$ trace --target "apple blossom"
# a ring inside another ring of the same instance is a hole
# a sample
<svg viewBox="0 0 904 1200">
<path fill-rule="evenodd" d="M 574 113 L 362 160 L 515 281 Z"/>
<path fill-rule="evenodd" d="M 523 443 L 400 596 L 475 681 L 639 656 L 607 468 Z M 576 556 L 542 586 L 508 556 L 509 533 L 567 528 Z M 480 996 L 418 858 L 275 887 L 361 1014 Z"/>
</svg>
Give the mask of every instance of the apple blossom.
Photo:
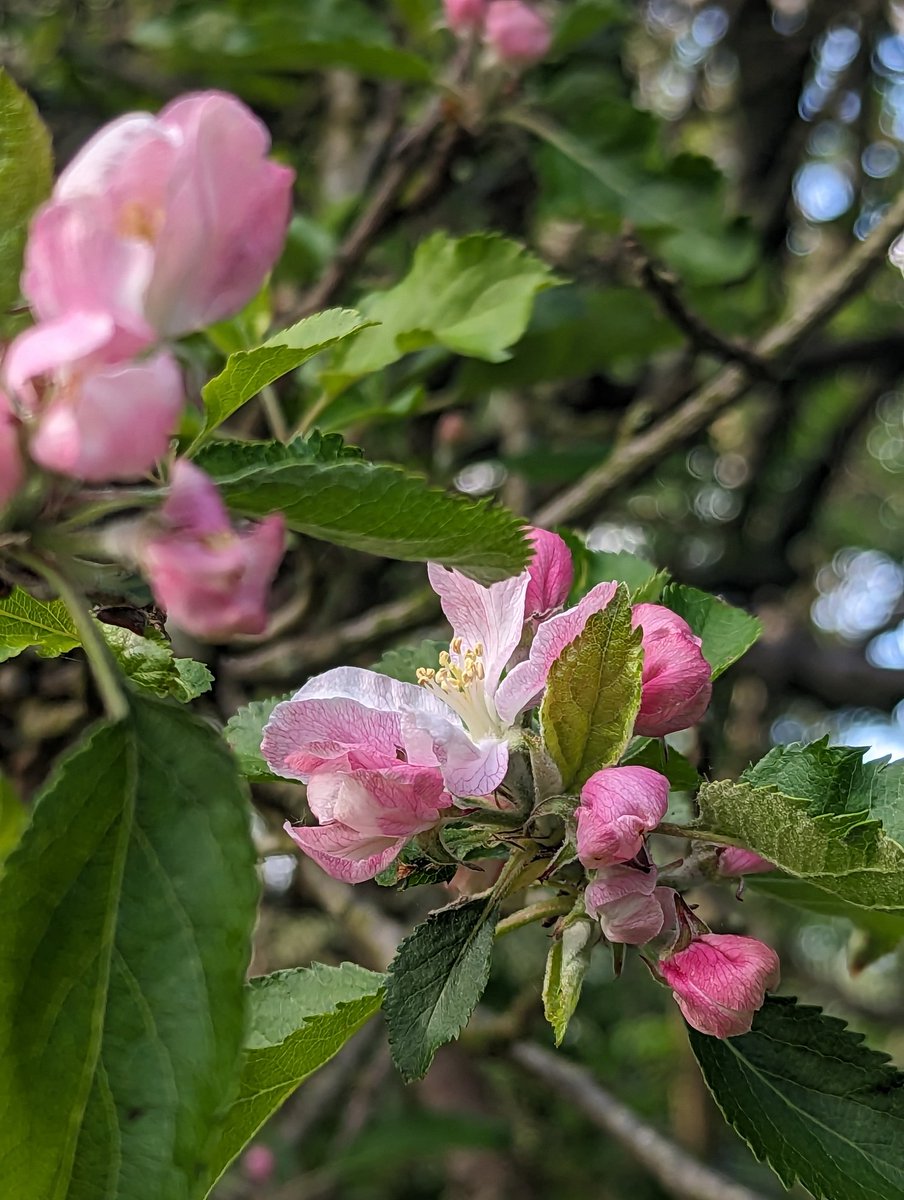
<svg viewBox="0 0 904 1200">
<path fill-rule="evenodd" d="M 6 505 L 19 489 L 23 481 L 24 471 L 19 440 L 19 425 L 7 395 L 0 390 L 0 506 Z"/>
<path fill-rule="evenodd" d="M 711 670 L 700 649 L 702 643 L 682 618 L 663 606 L 644 603 L 635 606 L 632 615 L 632 627 L 642 629 L 642 643 L 644 654 L 641 707 L 635 724 L 635 731 L 638 735 L 657 737 L 690 727 L 700 720 L 708 707 L 711 696 Z"/>
<path fill-rule="evenodd" d="M 546 56 L 552 43 L 552 34 L 548 22 L 541 14 L 520 0 L 492 0 L 487 10 L 485 20 L 485 39 L 502 63 L 517 68 L 528 67 Z"/>
<path fill-rule="evenodd" d="M 532 528 L 527 532 L 534 548 L 533 557 L 528 567 L 529 581 L 525 598 L 525 618 L 545 618 L 565 604 L 572 586 L 574 571 L 572 557 L 567 545 L 558 534 L 539 528 Z"/>
<path fill-rule="evenodd" d="M 203 639 L 221 639 L 236 633 L 260 633 L 266 625 L 266 597 L 284 551 L 284 518 L 277 514 L 245 529 L 234 530 L 213 482 L 198 468 L 181 459 L 173 467 L 170 495 L 159 512 L 160 532 L 142 538 L 137 554 L 148 576 L 154 596 L 177 626 Z"/>
<path fill-rule="evenodd" d="M 485 16 L 488 0 L 444 0 L 444 11 L 446 23 L 453 32 L 460 35 L 476 31 L 482 27 Z"/>
<path fill-rule="evenodd" d="M 695 937 L 686 947 L 659 961 L 659 972 L 671 989 L 684 1017 L 692 1027 L 703 1033 L 722 1038 L 740 1035 L 750 1030 L 754 1014 L 763 1004 L 766 990 L 777 986 L 779 978 L 779 960 L 774 951 L 757 939 L 729 934 L 706 933 Z"/>
<path fill-rule="evenodd" d="M 658 935 L 663 926 L 664 914 L 659 899 L 654 893 L 667 890 L 656 887 L 657 872 L 655 867 L 645 870 L 625 864 L 616 864 L 598 871 L 586 889 L 584 899 L 587 915 L 599 919 L 604 936 L 610 941 L 636 945 L 642 945 Z"/>
<path fill-rule="evenodd" d="M 617 766 L 602 769 L 591 776 L 581 789 L 581 800 L 576 811 L 578 857 L 585 866 L 592 869 L 627 861 L 634 857 L 642 847 L 644 836 L 662 821 L 667 811 L 669 787 L 667 778 L 654 770 L 641 766 Z"/>
</svg>

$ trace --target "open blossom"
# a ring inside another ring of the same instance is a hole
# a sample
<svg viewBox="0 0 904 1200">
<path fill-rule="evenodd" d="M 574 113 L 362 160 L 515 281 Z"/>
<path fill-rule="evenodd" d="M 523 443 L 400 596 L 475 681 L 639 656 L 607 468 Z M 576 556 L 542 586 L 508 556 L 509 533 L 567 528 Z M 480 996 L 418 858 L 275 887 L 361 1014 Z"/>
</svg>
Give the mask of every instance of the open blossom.
<svg viewBox="0 0 904 1200">
<path fill-rule="evenodd" d="M 645 871 L 623 863 L 600 869 L 585 891 L 584 900 L 587 915 L 599 919 L 604 936 L 610 941 L 636 945 L 645 944 L 660 933 L 664 923 L 663 907 L 656 893 L 668 890 L 656 887 L 657 873 L 655 867 Z"/>
<path fill-rule="evenodd" d="M 212 481 L 198 468 L 181 459 L 173 467 L 170 495 L 158 514 L 163 530 L 142 540 L 138 553 L 155 597 L 176 625 L 188 632 L 205 639 L 224 638 L 236 633 L 259 633 L 265 628 L 267 595 L 284 550 L 284 521 L 281 515 L 273 515 L 243 530 L 233 530 L 227 511 Z"/>
<path fill-rule="evenodd" d="M 533 545 L 533 557 L 527 569 L 529 578 L 525 599 L 525 617 L 544 619 L 565 604 L 572 586 L 574 571 L 571 553 L 563 539 L 555 533 L 539 528 L 529 530 L 529 538 Z"/>
<path fill-rule="evenodd" d="M 644 736 L 657 737 L 690 727 L 700 720 L 708 707 L 711 696 L 711 670 L 700 649 L 702 643 L 682 618 L 663 606 L 645 603 L 634 606 L 631 625 L 642 628 L 643 663 L 641 707 L 635 724 L 635 733 Z"/>
<path fill-rule="evenodd" d="M 264 125 L 235 97 L 213 91 L 185 95 L 166 106 L 157 116 L 133 112 L 110 123 L 93 137 L 60 175 L 50 200 L 38 211 L 29 233 L 22 290 L 42 322 L 77 311 L 110 313 L 117 329 L 110 353 L 126 357 L 160 337 L 178 336 L 235 313 L 257 292 L 282 249 L 288 222 L 293 171 L 266 159 L 270 138 Z"/>
<path fill-rule="evenodd" d="M 537 11 L 520 0 L 492 0 L 486 12 L 485 25 L 485 39 L 501 62 L 514 67 L 524 67 L 534 64 L 546 56 L 552 43 L 552 32 L 546 19 Z"/>
<path fill-rule="evenodd" d="M 779 960 L 774 951 L 757 939 L 735 935 L 706 933 L 695 938 L 683 949 L 659 961 L 660 973 L 671 989 L 684 1017 L 692 1027 L 703 1033 L 722 1038 L 740 1035 L 750 1030 L 754 1014 L 763 1004 L 766 990 L 777 986 L 779 979 Z"/>
<path fill-rule="evenodd" d="M 738 877 L 748 874 L 768 872 L 774 869 L 773 865 L 754 852 L 738 847 L 726 847 L 718 855 L 718 871 L 720 875 L 727 877 Z"/>
<path fill-rule="evenodd" d="M 24 474 L 19 442 L 18 424 L 7 396 L 0 390 L 0 507 L 5 506 L 18 490 L 22 483 Z"/>
<path fill-rule="evenodd" d="M 668 802 L 669 784 L 667 778 L 652 769 L 640 766 L 616 766 L 602 769 L 591 776 L 583 786 L 577 812 L 577 844 L 578 856 L 585 867 L 593 869 L 627 861 L 635 857 L 641 848 L 645 834 L 653 830 L 665 818 Z"/>
<path fill-rule="evenodd" d="M 479 30 L 483 23 L 487 6 L 488 0 L 444 0 L 444 10 L 446 23 L 453 32 L 460 35 Z"/>
</svg>

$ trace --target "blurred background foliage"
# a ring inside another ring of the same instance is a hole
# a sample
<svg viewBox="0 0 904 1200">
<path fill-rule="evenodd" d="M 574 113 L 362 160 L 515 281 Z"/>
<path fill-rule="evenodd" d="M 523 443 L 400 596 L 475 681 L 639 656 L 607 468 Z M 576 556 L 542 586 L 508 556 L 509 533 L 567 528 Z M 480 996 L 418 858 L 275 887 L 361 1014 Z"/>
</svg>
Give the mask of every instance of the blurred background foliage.
<svg viewBox="0 0 904 1200">
<path fill-rule="evenodd" d="M 270 124 L 277 153 L 297 169 L 296 218 L 270 293 L 210 339 L 189 339 L 184 352 L 195 393 L 227 352 L 298 316 L 405 138 L 439 95 L 442 117 L 386 220 L 329 299 L 354 306 L 405 276 L 416 245 L 432 232 L 499 231 L 531 247 L 563 283 L 538 295 L 527 330 L 503 361 L 489 362 L 430 345 L 331 395 L 310 364 L 232 422 L 239 436 L 266 432 L 268 419 L 341 431 L 376 459 L 403 462 L 468 495 L 495 497 L 528 516 L 713 373 L 727 338 L 741 345 L 805 302 L 844 253 L 869 233 L 901 186 L 904 145 L 904 9 L 867 0 L 728 0 L 721 2 L 578 0 L 548 6 L 557 28 L 552 54 L 520 80 L 501 80 L 494 103 L 455 80 L 455 42 L 442 26 L 436 0 L 1 0 L 0 58 L 32 94 L 51 129 L 60 166 L 106 119 L 201 86 L 233 90 Z M 763 641 L 718 684 L 712 714 L 686 752 L 714 776 L 739 770 L 775 742 L 820 737 L 871 748 L 871 756 L 904 755 L 904 282 L 898 269 L 882 269 L 778 379 L 763 379 L 698 435 L 574 521 L 598 553 L 635 553 L 760 615 Z M 266 1181 L 241 1163 L 219 1187 L 223 1199 L 341 1197 L 351 1200 L 528 1200 L 552 1195 L 654 1200 L 664 1194 L 621 1149 L 493 1050 L 507 1034 L 530 1032 L 547 1041 L 537 1002 L 547 935 L 531 927 L 500 942 L 490 989 L 469 1035 L 442 1053 L 426 1082 L 404 1090 L 374 1025 L 287 1104 L 261 1138 L 276 1158 Z M 272 631 L 213 650 L 183 643 L 178 650 L 207 659 L 218 679 L 205 711 L 221 721 L 250 699 L 281 693 L 337 662 L 373 663 L 387 648 L 442 635 L 421 570 L 297 538 L 279 580 Z M 779 1187 L 723 1125 L 706 1096 L 672 1004 L 633 961 L 618 986 L 598 954 L 565 1045 L 611 1091 L 683 1145 L 769 1196 Z M 254 971 L 347 958 L 382 967 L 393 944 L 442 894 L 360 887 L 353 896 L 289 852 L 279 828 L 298 798 L 275 783 L 255 789 L 265 886 Z M 716 928 L 757 932 L 781 951 L 785 992 L 821 1000 L 904 1059 L 903 964 L 882 936 L 766 898 L 750 887 L 743 907 L 706 895 L 703 914 Z M 24 657 L 0 676 L 0 748 L 14 788 L 27 797 L 61 745 L 94 711 L 78 662 Z M 667 296 L 675 296 L 694 327 L 669 315 Z"/>
</svg>

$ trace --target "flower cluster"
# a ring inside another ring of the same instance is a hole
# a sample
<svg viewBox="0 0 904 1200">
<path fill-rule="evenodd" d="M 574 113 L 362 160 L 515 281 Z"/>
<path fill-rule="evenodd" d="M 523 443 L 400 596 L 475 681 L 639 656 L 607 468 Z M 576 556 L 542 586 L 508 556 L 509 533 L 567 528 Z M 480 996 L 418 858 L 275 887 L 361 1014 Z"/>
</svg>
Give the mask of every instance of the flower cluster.
<svg viewBox="0 0 904 1200">
<path fill-rule="evenodd" d="M 551 46 L 552 35 L 548 22 L 540 12 L 520 0 L 444 0 L 445 17 L 449 28 L 462 37 L 480 35 L 497 60 L 506 66 L 519 70 L 538 62 L 546 56 Z"/>
<path fill-rule="evenodd" d="M 45 471 L 94 484 L 135 480 L 166 456 L 185 404 L 182 376 L 171 341 L 238 312 L 260 289 L 282 248 L 290 213 L 293 171 L 268 159 L 269 136 L 263 124 L 234 96 L 212 91 L 182 96 L 157 114 L 133 113 L 111 122 L 90 141 L 59 176 L 51 197 L 33 217 L 21 285 L 37 323 L 16 338 L 3 358 L 0 398 L 0 504 L 8 504 L 25 482 L 29 461 Z M 261 630 L 264 596 L 282 555 L 282 528 L 275 519 L 252 531 L 233 532 L 211 481 L 182 463 L 172 476 L 172 492 L 159 517 L 138 540 L 136 557 L 149 576 L 156 597 L 185 628 L 203 637 Z"/>
<path fill-rule="evenodd" d="M 506 783 L 511 758 L 524 752 L 531 712 L 541 704 L 552 665 L 583 630 L 591 616 L 606 609 L 616 594 L 616 582 L 598 583 L 573 607 L 564 608 L 574 578 L 570 551 L 558 535 L 534 529 L 532 562 L 519 576 L 485 587 L 457 572 L 431 563 L 427 573 L 454 633 L 437 666 L 419 667 L 416 686 L 356 667 L 337 668 L 309 680 L 292 698 L 276 705 L 263 734 L 262 752 L 274 773 L 306 784 L 308 805 L 318 824 L 285 827 L 298 846 L 332 876 L 356 884 L 385 871 L 411 839 L 465 813 L 512 808 Z M 597 770 L 574 799 L 573 835 L 583 880 L 583 908 L 610 942 L 648 947 L 654 972 L 671 986 L 688 1020 L 703 1031 L 724 1037 L 745 1030 L 778 968 L 773 952 L 755 940 L 709 934 L 673 888 L 661 886 L 645 840 L 665 819 L 669 779 L 644 765 L 620 765 Z M 704 716 L 711 694 L 710 671 L 697 638 L 683 619 L 663 606 L 641 602 L 632 609 L 632 624 L 640 632 L 643 655 L 641 700 L 633 731 L 644 737 L 660 737 L 690 727 Z M 714 873 L 733 874 L 760 868 L 754 856 L 729 851 Z M 701 995 L 713 1000 L 708 1011 Z"/>
</svg>

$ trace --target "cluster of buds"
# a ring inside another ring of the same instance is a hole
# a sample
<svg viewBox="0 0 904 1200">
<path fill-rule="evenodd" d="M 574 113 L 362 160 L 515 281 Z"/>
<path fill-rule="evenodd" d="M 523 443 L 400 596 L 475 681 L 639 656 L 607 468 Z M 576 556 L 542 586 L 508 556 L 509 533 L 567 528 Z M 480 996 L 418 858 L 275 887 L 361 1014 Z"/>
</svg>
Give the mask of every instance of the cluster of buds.
<svg viewBox="0 0 904 1200">
<path fill-rule="evenodd" d="M 282 249 L 290 214 L 293 171 L 268 159 L 269 135 L 263 124 L 235 97 L 212 91 L 181 96 L 155 115 L 131 113 L 105 126 L 68 165 L 30 226 L 21 285 L 37 323 L 14 339 L 0 366 L 0 505 L 9 505 L 32 473 L 103 485 L 139 479 L 166 458 L 185 405 L 182 374 L 172 348 L 173 340 L 235 314 L 258 292 Z M 273 520 L 251 531 L 233 531 L 212 482 L 187 464 L 177 464 L 167 504 L 135 539 L 134 556 L 147 574 L 156 597 L 187 630 L 203 637 L 260 631 L 264 618 L 263 597 L 282 556 L 282 527 Z M 177 555 L 192 563 L 189 571 L 176 567 Z M 252 575 L 259 597 L 250 603 Z"/>
<path fill-rule="evenodd" d="M 522 70 L 542 60 L 548 54 L 552 40 L 552 33 L 548 22 L 541 12 L 520 0 L 444 0 L 445 20 L 450 29 L 460 37 L 479 36 L 500 63 L 514 70 Z"/>
</svg>

